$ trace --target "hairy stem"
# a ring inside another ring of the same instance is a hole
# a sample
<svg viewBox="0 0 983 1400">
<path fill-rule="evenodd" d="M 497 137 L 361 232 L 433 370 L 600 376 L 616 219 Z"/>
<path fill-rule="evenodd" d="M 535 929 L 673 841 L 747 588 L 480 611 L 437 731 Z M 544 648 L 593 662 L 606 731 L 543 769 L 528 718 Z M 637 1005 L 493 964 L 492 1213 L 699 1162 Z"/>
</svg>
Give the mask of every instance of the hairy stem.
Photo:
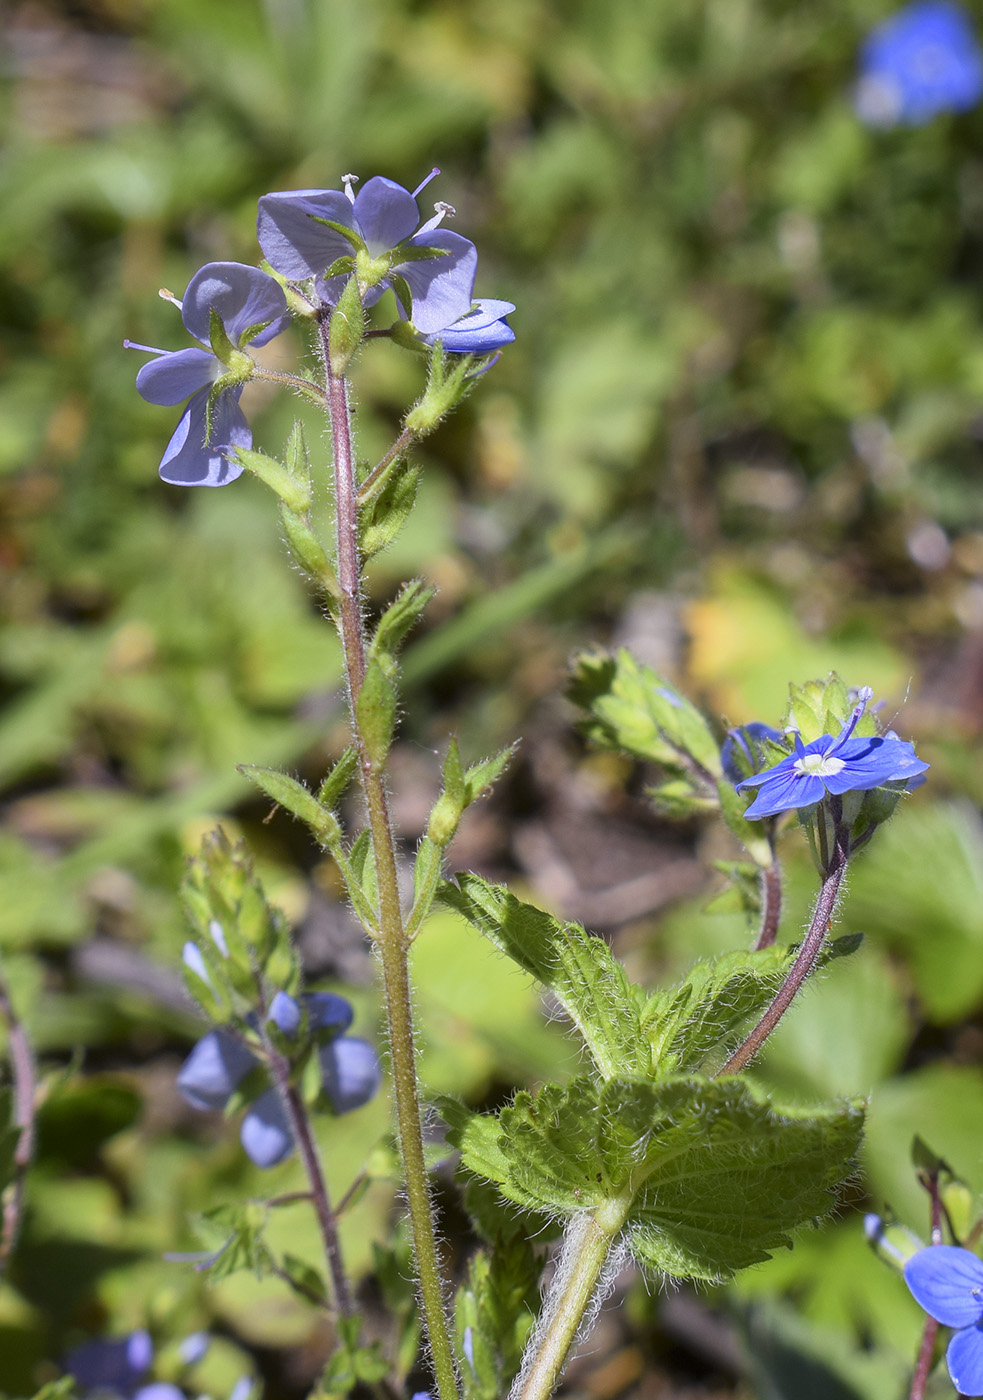
<svg viewBox="0 0 983 1400">
<path fill-rule="evenodd" d="M 940 1324 L 933 1318 L 927 1317 L 925 1325 L 908 1400 L 924 1400 L 929 1376 L 931 1370 L 936 1340 Z"/>
<path fill-rule="evenodd" d="M 405 427 L 399 436 L 362 483 L 359 492 L 359 502 L 367 499 L 376 485 L 384 475 L 387 470 L 406 450 L 414 440 L 414 433 Z"/>
<path fill-rule="evenodd" d="M 359 755 L 359 774 L 371 836 L 379 903 L 378 939 L 382 965 L 398 1132 L 423 1311 L 440 1400 L 456 1400 L 458 1392 L 423 1144 L 421 1115 L 418 1093 L 408 963 L 408 947 L 399 896 L 394 838 L 383 775 L 369 756 L 357 719 L 357 702 L 366 670 L 366 646 L 361 604 L 361 571 L 357 534 L 357 501 L 347 382 L 331 373 L 327 324 L 325 320 L 321 329 L 334 460 L 338 575 L 340 588 L 339 623 L 350 695 L 353 732 Z"/>
<path fill-rule="evenodd" d="M 548 1400 L 553 1395 L 571 1350 L 583 1325 L 585 1315 L 597 1293 L 603 1270 L 613 1243 L 623 1224 L 630 1204 L 630 1200 L 609 1203 L 605 1210 L 573 1216 L 566 1229 L 563 1246 L 554 1278 L 544 1302 L 540 1318 L 527 1349 L 522 1368 L 510 1394 L 510 1400 Z"/>
<path fill-rule="evenodd" d="M 17 1241 L 23 1217 L 26 1174 L 33 1157 L 35 1136 L 37 1070 L 33 1050 L 22 1023 L 13 1008 L 6 982 L 0 977 L 0 1017 L 6 1027 L 14 1088 L 14 1124 L 21 1130 L 13 1160 L 13 1176 L 3 1208 L 0 1230 L 0 1275 L 6 1270 Z"/>
<path fill-rule="evenodd" d="M 270 1069 L 279 1094 L 311 1188 L 310 1193 L 323 1242 L 331 1278 L 333 1295 L 338 1312 L 344 1316 L 352 1315 L 354 1308 L 341 1253 L 336 1216 L 332 1208 L 317 1148 L 312 1135 L 308 1115 L 295 1086 L 291 1083 L 289 1061 L 275 1050 L 264 1034 Z"/>
<path fill-rule="evenodd" d="M 816 902 L 809 928 L 796 959 L 774 999 L 741 1046 L 734 1052 L 718 1073 L 734 1074 L 742 1070 L 760 1050 L 783 1016 L 813 968 L 831 924 L 840 888 L 849 861 L 846 834 L 837 829 L 834 846 Z"/>
<path fill-rule="evenodd" d="M 765 948 L 774 944 L 780 923 L 782 903 L 781 871 L 777 861 L 773 859 L 772 863 L 761 870 L 762 914 L 760 932 L 755 946 L 756 950 Z M 772 852 L 774 857 L 774 847 L 772 842 Z"/>
</svg>

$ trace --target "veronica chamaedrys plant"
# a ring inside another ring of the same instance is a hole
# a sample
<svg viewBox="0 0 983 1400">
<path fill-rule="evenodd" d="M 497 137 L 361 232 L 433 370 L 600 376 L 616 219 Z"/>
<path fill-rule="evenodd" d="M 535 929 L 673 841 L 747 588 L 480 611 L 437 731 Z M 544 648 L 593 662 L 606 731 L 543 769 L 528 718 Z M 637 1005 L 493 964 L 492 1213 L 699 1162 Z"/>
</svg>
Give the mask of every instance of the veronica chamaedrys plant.
<svg viewBox="0 0 983 1400">
<path fill-rule="evenodd" d="M 137 389 L 147 402 L 167 406 L 189 401 L 158 467 L 162 479 L 174 485 L 220 486 L 237 478 L 243 469 L 230 456 L 234 448 L 251 446 L 253 436 L 239 405 L 242 389 L 256 369 L 247 347 L 265 345 L 285 328 L 290 319 L 283 289 L 266 272 L 236 263 L 209 263 L 193 277 L 179 305 L 184 326 L 199 343 L 196 347 L 169 352 L 127 341 L 124 346 L 157 356 L 137 374 Z"/>
</svg>

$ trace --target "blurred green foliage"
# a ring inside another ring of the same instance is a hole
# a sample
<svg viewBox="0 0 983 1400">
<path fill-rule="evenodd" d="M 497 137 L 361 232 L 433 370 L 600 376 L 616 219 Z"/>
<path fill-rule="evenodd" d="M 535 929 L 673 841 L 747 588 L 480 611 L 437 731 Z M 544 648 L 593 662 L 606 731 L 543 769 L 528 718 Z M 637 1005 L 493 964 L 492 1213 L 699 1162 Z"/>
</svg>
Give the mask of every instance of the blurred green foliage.
<svg viewBox="0 0 983 1400">
<path fill-rule="evenodd" d="M 211 1323 L 228 1335 L 194 1374 L 194 1383 L 222 1394 L 251 1362 L 244 1347 L 324 1347 L 310 1309 L 284 1286 L 237 1275 L 212 1289 L 162 1253 L 195 1247 L 189 1217 L 231 1198 L 296 1188 L 295 1164 L 261 1177 L 222 1128 L 194 1123 L 173 1094 L 173 1074 L 197 1027 L 171 976 L 185 931 L 175 897 L 185 859 L 216 819 L 250 839 L 269 890 L 297 926 L 333 895 L 330 872 L 284 818 L 270 824 L 234 764 L 285 764 L 316 780 L 341 749 L 338 645 L 286 563 L 277 521 L 260 482 L 186 494 L 157 482 L 155 467 L 174 421 L 137 397 L 123 336 L 171 348 L 182 341 L 175 311 L 154 296 L 214 258 L 253 262 L 255 198 L 270 189 L 337 184 L 343 172 L 385 173 L 412 188 L 431 166 L 481 255 L 477 293 L 515 300 L 517 341 L 456 419 L 425 443 L 418 510 L 397 545 L 372 564 L 376 604 L 410 573 L 437 584 L 440 596 L 406 653 L 406 773 L 453 729 L 469 762 L 530 728 L 593 773 L 550 696 L 574 645 L 616 639 L 637 646 L 639 609 L 664 620 L 652 643 L 680 685 L 734 722 L 780 715 L 787 684 L 833 669 L 879 689 L 900 729 L 934 762 L 931 780 L 858 863 L 843 918 L 869 934 L 864 952 L 825 973 L 775 1039 L 760 1076 L 786 1094 L 872 1093 L 865 1163 L 868 1196 L 924 1231 L 926 1211 L 907 1159 L 917 1130 L 979 1191 L 983 1103 L 981 632 L 983 628 L 983 112 L 884 133 L 861 128 L 848 100 L 857 47 L 885 0 L 704 0 L 682 7 L 631 0 L 154 0 L 21 0 L 5 10 L 0 185 L 0 557 L 2 561 L 0 943 L 5 972 L 42 1056 L 46 1099 L 23 1243 L 0 1293 L 0 1391 L 29 1395 L 82 1336 L 148 1325 L 161 1345 Z M 912 1356 L 920 1313 L 847 1216 L 737 1285 L 761 1309 L 747 1331 L 762 1394 L 781 1394 L 786 1355 L 822 1357 L 851 1395 L 885 1396 Z M 431 1088 L 480 1102 L 557 1071 L 567 1050 L 556 1027 L 542 1025 L 535 993 L 447 914 L 439 916 L 416 948 L 425 1075 Z M 631 956 L 653 982 L 745 937 L 741 921 L 686 905 L 631 930 Z M 362 453 L 379 455 L 419 379 L 387 346 L 358 367 Z M 344 1190 L 388 1124 L 378 1102 L 332 1130 L 326 1153 L 335 1190 Z M 390 1228 L 392 1189 L 383 1172 L 346 1222 L 349 1257 L 362 1270 Z M 260 390 L 253 403 L 258 446 L 280 451 L 297 405 Z M 304 1260 L 312 1246 L 300 1207 L 275 1212 L 276 1246 Z M 501 800 L 488 839 L 500 859 L 533 759 Z M 789 937 L 800 928 L 811 886 L 804 858 L 788 872 Z M 265 1353 L 272 1394 L 297 1393 L 307 1373 L 288 1382 Z M 371 991 L 350 987 L 369 1035 L 377 1015 Z M 301 407 L 316 454 L 324 428 Z"/>
</svg>

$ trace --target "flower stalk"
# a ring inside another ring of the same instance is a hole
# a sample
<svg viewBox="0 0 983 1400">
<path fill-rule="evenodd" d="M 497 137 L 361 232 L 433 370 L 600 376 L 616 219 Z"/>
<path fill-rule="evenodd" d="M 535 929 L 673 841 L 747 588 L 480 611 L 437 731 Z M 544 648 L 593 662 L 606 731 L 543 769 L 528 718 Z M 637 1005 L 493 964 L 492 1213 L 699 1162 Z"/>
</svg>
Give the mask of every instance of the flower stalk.
<svg viewBox="0 0 983 1400">
<path fill-rule="evenodd" d="M 400 904 L 394 840 L 383 771 L 370 753 L 358 720 L 358 700 L 366 674 L 366 641 L 361 605 L 361 568 L 357 532 L 357 497 L 347 380 L 332 373 L 328 322 L 320 322 L 326 382 L 326 401 L 331 425 L 334 465 L 338 579 L 340 588 L 338 615 L 345 662 L 354 737 L 359 756 L 359 775 L 371 837 L 378 892 L 379 940 L 398 1132 L 424 1318 L 440 1400 L 456 1400 L 458 1392 L 423 1145 L 422 1122 L 418 1092 L 408 962 L 408 943 Z"/>
</svg>

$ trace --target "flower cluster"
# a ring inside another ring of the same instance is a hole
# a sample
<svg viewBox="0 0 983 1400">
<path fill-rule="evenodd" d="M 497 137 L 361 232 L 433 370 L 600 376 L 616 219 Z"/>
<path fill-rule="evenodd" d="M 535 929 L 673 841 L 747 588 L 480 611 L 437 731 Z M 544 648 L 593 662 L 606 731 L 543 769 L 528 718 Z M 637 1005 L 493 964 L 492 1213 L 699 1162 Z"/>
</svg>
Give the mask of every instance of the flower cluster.
<svg viewBox="0 0 983 1400">
<path fill-rule="evenodd" d="M 413 193 L 385 177 L 371 177 L 356 196 L 353 176 L 345 177 L 344 190 L 304 190 L 267 194 L 259 200 L 258 241 L 271 269 L 296 287 L 299 297 L 319 319 L 329 315 L 354 277 L 361 305 L 369 309 L 390 289 L 395 293 L 399 317 L 417 345 L 454 354 L 486 356 L 515 340 L 505 318 L 515 309 L 510 302 L 472 299 L 478 256 L 471 241 L 439 225 L 454 212 L 450 205 L 437 203 L 434 217 L 421 223 L 416 197 L 438 171 L 434 170 Z M 238 448 L 251 448 L 252 435 L 239 403 L 245 383 L 260 372 L 249 352 L 272 341 L 290 322 L 287 298 L 279 281 L 259 269 L 232 262 L 206 264 L 192 280 L 179 303 L 185 327 L 197 343 L 193 348 L 167 351 L 127 341 L 123 344 L 156 356 L 137 375 L 137 389 L 148 402 L 167 406 L 189 401 L 160 463 L 160 477 L 175 485 L 221 486 L 237 478 L 243 470 L 231 454 Z"/>
<path fill-rule="evenodd" d="M 983 95 L 983 57 L 966 13 L 951 0 L 919 0 L 896 13 L 873 30 L 863 47 L 860 58 L 861 70 L 855 93 L 855 106 L 859 118 L 871 126 L 920 125 L 945 111 L 963 111 L 975 106 Z"/>
<path fill-rule="evenodd" d="M 744 813 L 749 820 L 761 820 L 793 809 L 814 806 L 829 795 L 868 791 L 891 784 L 906 785 L 927 769 L 928 765 L 917 758 L 911 744 L 902 740 L 892 731 L 878 736 L 854 737 L 854 731 L 872 696 L 872 689 L 864 687 L 850 716 L 836 736 L 826 734 L 804 745 L 799 734 L 794 734 L 795 752 L 766 771 L 745 778 L 737 784 L 738 791 L 758 789 L 757 796 Z M 774 731 L 765 736 L 763 726 L 746 726 L 747 730 L 758 729 L 757 737 L 774 737 Z"/>
<path fill-rule="evenodd" d="M 371 1100 L 381 1084 L 381 1071 L 375 1049 L 366 1041 L 343 1034 L 353 1020 L 352 1006 L 343 998 L 330 993 L 307 993 L 296 999 L 281 991 L 272 998 L 267 1014 L 267 1024 L 288 1039 L 296 1041 L 306 1020 L 307 1030 L 319 1042 L 317 1055 L 323 1092 L 335 1114 L 350 1112 Z M 207 1033 L 196 1045 L 178 1073 L 177 1087 L 190 1106 L 203 1111 L 223 1109 L 248 1075 L 259 1069 L 261 1062 L 244 1041 L 225 1029 L 216 1029 Z M 258 1166 L 271 1169 L 291 1155 L 296 1145 L 278 1088 L 269 1085 L 250 1103 L 241 1125 L 240 1140 L 248 1156 Z"/>
<path fill-rule="evenodd" d="M 922 1249 L 904 1264 L 904 1277 L 918 1304 L 932 1317 L 955 1332 L 948 1346 L 946 1359 L 953 1385 L 960 1394 L 969 1397 L 983 1397 L 983 1260 L 967 1249 L 955 1246 L 937 1245 Z"/>
</svg>

